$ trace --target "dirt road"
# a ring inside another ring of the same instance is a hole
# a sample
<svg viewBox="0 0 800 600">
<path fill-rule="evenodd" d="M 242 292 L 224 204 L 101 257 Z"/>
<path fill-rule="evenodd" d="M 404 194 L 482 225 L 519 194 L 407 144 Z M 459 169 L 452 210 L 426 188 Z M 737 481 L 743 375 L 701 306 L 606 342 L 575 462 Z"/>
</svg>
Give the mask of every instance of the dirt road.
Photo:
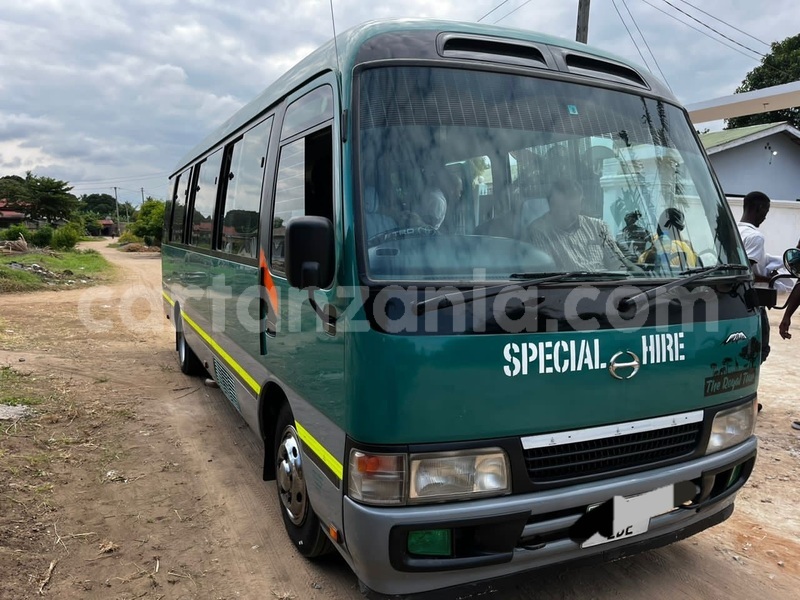
<svg viewBox="0 0 800 600">
<path fill-rule="evenodd" d="M 175 361 L 173 329 L 161 314 L 159 255 L 118 253 L 101 242 L 93 245 L 121 269 L 114 285 L 81 290 L 0 296 L 0 363 L 30 374 L 52 393 L 32 422 L 0 427 L 12 449 L 26 453 L 26 468 L 3 471 L 3 455 L 0 451 L 0 481 L 9 487 L 0 491 L 0 599 L 36 598 L 39 590 L 50 598 L 181 599 L 347 599 L 360 597 L 355 576 L 338 556 L 312 564 L 299 557 L 285 537 L 273 484 L 260 481 L 261 443 L 218 390 L 181 374 Z M 510 588 L 501 597 L 516 599 L 638 598 L 783 599 L 800 596 L 800 436 L 790 428 L 791 417 L 800 417 L 800 373 L 795 364 L 800 352 L 800 320 L 794 341 L 773 340 L 774 353 L 763 369 L 760 392 L 765 407 L 758 425 L 760 454 L 754 474 L 739 498 L 734 516 L 724 524 L 688 540 L 620 562 L 591 568 L 548 570 Z"/>
</svg>

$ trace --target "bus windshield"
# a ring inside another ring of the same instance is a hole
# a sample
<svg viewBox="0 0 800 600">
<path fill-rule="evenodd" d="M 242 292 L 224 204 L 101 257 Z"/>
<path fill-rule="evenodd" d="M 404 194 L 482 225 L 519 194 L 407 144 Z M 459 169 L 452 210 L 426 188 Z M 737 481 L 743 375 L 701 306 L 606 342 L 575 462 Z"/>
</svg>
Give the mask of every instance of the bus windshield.
<svg viewBox="0 0 800 600">
<path fill-rule="evenodd" d="M 673 278 L 692 269 L 726 263 L 747 264 L 736 242 L 735 227 L 683 111 L 660 99 L 571 82 L 484 71 L 440 67 L 400 66 L 365 69 L 358 80 L 358 166 L 360 197 L 360 238 L 368 279 L 398 281 L 433 280 L 466 282 L 509 279 L 524 274 L 572 272 L 619 273 L 627 278 Z"/>
</svg>

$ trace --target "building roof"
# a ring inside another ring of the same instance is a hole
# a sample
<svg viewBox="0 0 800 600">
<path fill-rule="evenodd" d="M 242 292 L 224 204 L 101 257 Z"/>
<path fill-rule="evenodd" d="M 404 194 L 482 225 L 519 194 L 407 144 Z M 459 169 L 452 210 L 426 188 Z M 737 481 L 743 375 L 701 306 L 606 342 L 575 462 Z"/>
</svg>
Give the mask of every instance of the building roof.
<svg viewBox="0 0 800 600">
<path fill-rule="evenodd" d="M 800 103 L 800 81 L 795 81 L 790 83 L 773 86 L 753 91 L 735 94 L 687 105 L 686 108 L 693 123 L 699 123 L 750 115 L 797 107 Z"/>
<path fill-rule="evenodd" d="M 21 220 L 25 219 L 25 215 L 19 212 L 5 209 L 8 205 L 8 201 L 5 199 L 0 199 L 0 219 L 9 220 Z"/>
<path fill-rule="evenodd" d="M 783 132 L 795 138 L 796 141 L 800 141 L 800 131 L 785 122 L 756 125 L 701 134 L 700 139 L 707 152 L 711 154 L 736 147 L 774 134 Z"/>
</svg>

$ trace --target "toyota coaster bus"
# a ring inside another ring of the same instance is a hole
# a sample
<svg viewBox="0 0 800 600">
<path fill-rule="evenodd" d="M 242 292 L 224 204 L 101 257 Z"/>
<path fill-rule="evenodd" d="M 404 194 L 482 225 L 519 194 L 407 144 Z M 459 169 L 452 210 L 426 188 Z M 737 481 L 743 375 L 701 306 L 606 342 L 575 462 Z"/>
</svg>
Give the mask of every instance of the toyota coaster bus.
<svg viewBox="0 0 800 600">
<path fill-rule="evenodd" d="M 299 553 L 311 559 L 335 548 L 350 565 L 364 589 L 379 595 L 399 596 L 465 586 L 568 561 L 614 559 L 690 536 L 727 519 L 756 459 L 756 395 L 762 344 L 758 297 L 734 220 L 686 112 L 661 82 L 636 65 L 591 47 L 525 31 L 468 23 L 398 20 L 365 23 L 340 35 L 292 68 L 186 155 L 171 174 L 163 246 L 163 294 L 183 373 L 209 373 L 235 409 L 264 441 L 264 480 L 275 480 L 285 528 Z"/>
</svg>

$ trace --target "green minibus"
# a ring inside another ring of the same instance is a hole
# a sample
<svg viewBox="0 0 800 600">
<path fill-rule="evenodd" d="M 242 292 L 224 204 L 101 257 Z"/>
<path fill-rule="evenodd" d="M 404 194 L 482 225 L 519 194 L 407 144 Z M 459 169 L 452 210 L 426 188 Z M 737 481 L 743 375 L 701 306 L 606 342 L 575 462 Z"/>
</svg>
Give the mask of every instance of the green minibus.
<svg viewBox="0 0 800 600">
<path fill-rule="evenodd" d="M 614 559 L 683 539 L 727 519 L 756 462 L 757 385 L 763 347 L 759 297 L 732 215 L 687 114 L 664 85 L 641 67 L 592 47 L 531 32 L 478 24 L 422 20 L 372 21 L 344 32 L 298 63 L 184 156 L 170 176 L 163 245 L 163 294 L 166 317 L 173 322 L 182 372 L 210 376 L 264 444 L 263 478 L 275 482 L 285 529 L 300 554 L 311 559 L 335 549 L 371 594 L 397 597 L 480 584 L 557 563 Z"/>
</svg>

